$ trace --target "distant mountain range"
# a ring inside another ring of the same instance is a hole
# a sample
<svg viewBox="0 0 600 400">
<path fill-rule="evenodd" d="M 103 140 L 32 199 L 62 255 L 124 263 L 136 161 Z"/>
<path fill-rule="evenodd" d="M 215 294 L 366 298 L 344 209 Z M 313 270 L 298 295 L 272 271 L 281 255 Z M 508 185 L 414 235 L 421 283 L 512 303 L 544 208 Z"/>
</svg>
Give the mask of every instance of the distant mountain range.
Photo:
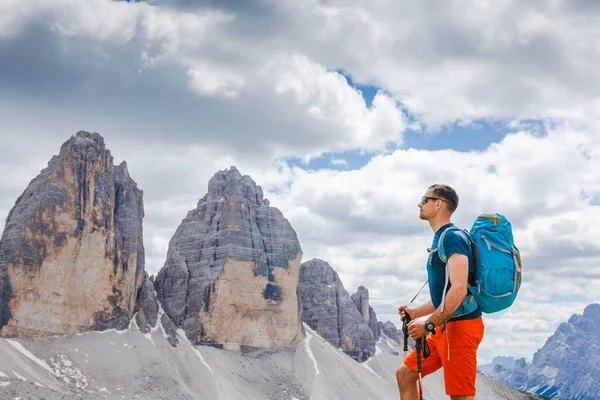
<svg viewBox="0 0 600 400">
<path fill-rule="evenodd" d="M 489 364 L 480 366 L 480 371 L 496 381 L 518 390 L 554 398 L 578 400 L 589 400 L 600 399 L 600 304 L 591 304 L 584 309 L 583 315 L 574 314 L 567 322 L 561 324 L 556 331 L 535 354 L 531 363 L 526 362 L 525 358 L 516 359 L 509 357 L 497 357 Z"/>
</svg>

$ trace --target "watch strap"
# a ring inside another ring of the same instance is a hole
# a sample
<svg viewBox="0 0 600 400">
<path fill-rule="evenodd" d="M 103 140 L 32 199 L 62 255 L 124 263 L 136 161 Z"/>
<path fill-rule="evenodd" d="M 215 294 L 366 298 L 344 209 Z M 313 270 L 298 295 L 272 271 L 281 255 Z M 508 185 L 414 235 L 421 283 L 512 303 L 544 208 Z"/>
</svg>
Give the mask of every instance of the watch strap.
<svg viewBox="0 0 600 400">
<path fill-rule="evenodd" d="M 427 331 L 428 331 L 434 335 L 436 334 L 435 328 L 435 324 L 433 324 L 428 318 L 425 323 L 425 327 Z M 431 326 L 431 330 L 430 328 Z"/>
</svg>

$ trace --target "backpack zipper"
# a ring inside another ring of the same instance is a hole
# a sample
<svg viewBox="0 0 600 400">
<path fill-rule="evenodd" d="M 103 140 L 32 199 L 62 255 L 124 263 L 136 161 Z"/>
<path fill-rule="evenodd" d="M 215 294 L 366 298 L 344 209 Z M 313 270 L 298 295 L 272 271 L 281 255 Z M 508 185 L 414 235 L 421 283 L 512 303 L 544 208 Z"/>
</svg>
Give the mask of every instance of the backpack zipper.
<svg viewBox="0 0 600 400">
<path fill-rule="evenodd" d="M 516 250 L 512 246 L 512 251 L 510 251 L 492 244 L 490 242 L 485 235 L 482 235 L 481 238 L 486 244 L 489 251 L 493 248 L 499 251 L 503 252 L 512 256 L 515 267 L 514 276 L 514 281 L 513 294 L 517 289 L 517 284 L 518 276 L 517 272 L 520 271 L 520 262 L 516 255 Z M 503 297 L 508 294 L 497 296 L 492 297 Z M 482 291 L 479 285 L 479 291 Z"/>
<path fill-rule="evenodd" d="M 513 252 L 510 251 L 492 244 L 490 242 L 485 235 L 482 235 L 481 238 L 486 244 L 488 248 L 488 250 L 491 250 L 493 248 L 499 251 L 509 254 L 513 255 Z"/>
<path fill-rule="evenodd" d="M 501 221 L 501 218 L 494 216 L 481 215 L 477 217 L 479 218 L 488 219 L 493 219 L 494 223 L 494 226 L 496 226 L 498 221 Z"/>
</svg>

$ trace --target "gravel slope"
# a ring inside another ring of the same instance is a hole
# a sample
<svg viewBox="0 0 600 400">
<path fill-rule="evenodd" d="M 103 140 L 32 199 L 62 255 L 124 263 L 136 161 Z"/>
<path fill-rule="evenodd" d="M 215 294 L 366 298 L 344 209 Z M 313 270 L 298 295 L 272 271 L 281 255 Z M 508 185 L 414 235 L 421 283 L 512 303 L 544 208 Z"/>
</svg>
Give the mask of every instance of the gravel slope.
<svg viewBox="0 0 600 400">
<path fill-rule="evenodd" d="M 192 347 L 180 331 L 180 343 L 177 348 L 171 347 L 160 327 L 145 335 L 141 334 L 134 322 L 127 330 L 35 339 L 0 339 L 0 399 L 92 399 L 149 399 L 294 400 L 357 399 L 390 400 L 399 398 L 395 380 L 395 371 L 402 362 L 403 353 L 400 347 L 384 335 L 378 342 L 375 356 L 360 365 L 340 350 L 333 347 L 305 325 L 307 339 L 289 348 L 245 353 L 226 351 L 204 346 Z M 478 382 L 478 398 L 489 400 L 513 400 L 530 398 L 480 376 Z M 424 379 L 425 396 L 427 400 L 448 399 L 444 392 L 442 374 L 438 372 Z"/>
</svg>

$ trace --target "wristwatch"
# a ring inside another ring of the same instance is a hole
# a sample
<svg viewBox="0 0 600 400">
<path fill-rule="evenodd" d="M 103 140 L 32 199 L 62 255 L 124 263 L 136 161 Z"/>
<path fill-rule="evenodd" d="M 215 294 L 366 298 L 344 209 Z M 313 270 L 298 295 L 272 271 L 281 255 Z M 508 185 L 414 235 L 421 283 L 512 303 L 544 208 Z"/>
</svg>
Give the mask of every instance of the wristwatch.
<svg viewBox="0 0 600 400">
<path fill-rule="evenodd" d="M 428 319 L 425 322 L 425 329 L 435 335 L 436 334 L 435 329 L 435 324 Z"/>
</svg>

